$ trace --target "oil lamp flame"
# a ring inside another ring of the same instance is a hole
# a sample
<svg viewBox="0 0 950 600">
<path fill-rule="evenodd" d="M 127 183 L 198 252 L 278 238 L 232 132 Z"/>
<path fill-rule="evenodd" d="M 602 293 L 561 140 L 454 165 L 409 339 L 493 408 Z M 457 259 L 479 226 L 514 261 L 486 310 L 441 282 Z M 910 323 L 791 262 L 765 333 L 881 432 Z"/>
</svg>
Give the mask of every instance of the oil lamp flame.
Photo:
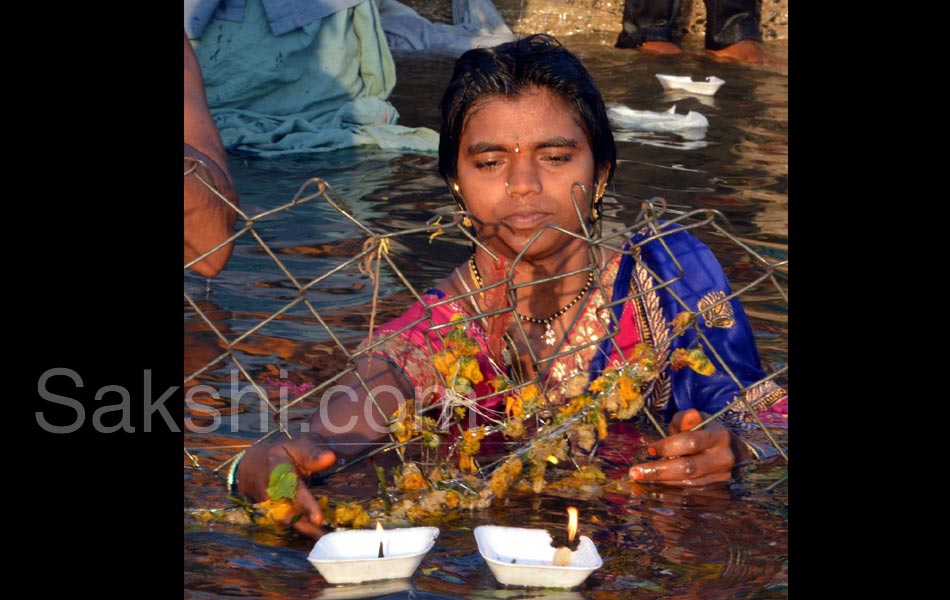
<svg viewBox="0 0 950 600">
<path fill-rule="evenodd" d="M 568 518 L 567 533 L 569 542 L 573 542 L 577 532 L 578 524 L 578 509 L 572 506 L 567 508 Z"/>
</svg>

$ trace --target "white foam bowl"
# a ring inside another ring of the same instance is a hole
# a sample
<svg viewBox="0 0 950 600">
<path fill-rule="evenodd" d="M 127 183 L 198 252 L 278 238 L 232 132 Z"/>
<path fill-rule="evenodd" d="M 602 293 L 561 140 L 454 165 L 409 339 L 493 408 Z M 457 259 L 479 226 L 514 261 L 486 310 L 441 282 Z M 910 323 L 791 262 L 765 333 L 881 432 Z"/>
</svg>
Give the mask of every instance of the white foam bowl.
<svg viewBox="0 0 950 600">
<path fill-rule="evenodd" d="M 550 534 L 545 530 L 486 525 L 475 527 L 474 532 L 479 550 L 498 582 L 507 585 L 555 588 L 570 588 L 580 585 L 594 571 L 602 566 L 603 562 L 591 540 L 586 536 L 580 536 L 577 550 L 572 553 L 571 562 L 565 566 L 555 566 L 552 561 L 555 552 Z"/>
<path fill-rule="evenodd" d="M 656 74 L 656 76 L 665 90 L 681 90 L 697 94 L 706 95 L 714 95 L 726 81 L 714 76 L 708 76 L 705 81 L 693 81 L 690 76 L 680 76 L 664 74 Z"/>
<path fill-rule="evenodd" d="M 308 560 L 330 584 L 345 584 L 407 578 L 411 577 L 428 551 L 432 548 L 440 530 L 435 527 L 390 528 L 379 532 L 374 529 L 342 530 L 329 533 L 319 539 L 308 556 Z M 379 544 L 382 539 L 384 558 L 378 558 Z"/>
</svg>

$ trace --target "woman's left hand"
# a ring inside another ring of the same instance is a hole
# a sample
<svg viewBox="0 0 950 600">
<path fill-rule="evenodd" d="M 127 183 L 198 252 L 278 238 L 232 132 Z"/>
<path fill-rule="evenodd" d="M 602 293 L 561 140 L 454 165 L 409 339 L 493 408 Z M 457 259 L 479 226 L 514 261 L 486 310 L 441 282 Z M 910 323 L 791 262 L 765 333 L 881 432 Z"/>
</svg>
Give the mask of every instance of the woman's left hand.
<svg viewBox="0 0 950 600">
<path fill-rule="evenodd" d="M 649 444 L 648 453 L 661 459 L 635 465 L 629 469 L 629 476 L 636 482 L 652 482 L 680 486 L 697 486 L 730 480 L 737 460 L 732 448 L 731 434 L 718 420 L 713 420 L 700 429 L 689 431 L 709 416 L 694 409 L 676 412 L 670 424 L 670 436 Z"/>
</svg>

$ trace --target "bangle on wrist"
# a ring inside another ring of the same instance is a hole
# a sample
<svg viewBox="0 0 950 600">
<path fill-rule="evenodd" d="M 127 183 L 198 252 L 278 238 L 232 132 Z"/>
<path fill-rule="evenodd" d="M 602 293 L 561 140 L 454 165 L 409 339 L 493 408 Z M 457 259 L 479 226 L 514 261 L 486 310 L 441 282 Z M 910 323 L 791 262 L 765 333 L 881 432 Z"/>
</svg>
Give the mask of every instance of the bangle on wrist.
<svg viewBox="0 0 950 600">
<path fill-rule="evenodd" d="M 237 491 L 237 485 L 238 481 L 237 472 L 240 463 L 246 454 L 243 450 L 233 458 L 232 463 L 228 471 L 226 483 L 227 483 L 227 489 L 228 495 L 234 495 Z"/>
</svg>

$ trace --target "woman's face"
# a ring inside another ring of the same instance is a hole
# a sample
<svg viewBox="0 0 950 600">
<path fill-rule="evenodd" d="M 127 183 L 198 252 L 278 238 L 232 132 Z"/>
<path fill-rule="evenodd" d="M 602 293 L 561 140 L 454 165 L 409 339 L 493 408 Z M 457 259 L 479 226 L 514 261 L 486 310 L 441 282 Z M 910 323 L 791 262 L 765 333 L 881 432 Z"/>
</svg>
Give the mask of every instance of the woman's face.
<svg viewBox="0 0 950 600">
<path fill-rule="evenodd" d="M 594 171 L 593 155 L 587 136 L 565 101 L 546 89 L 533 88 L 516 97 L 492 96 L 474 106 L 462 130 L 458 158 L 458 182 L 463 200 L 471 213 L 479 239 L 493 250 L 509 258 L 520 252 L 540 228 L 551 223 L 580 234 L 582 227 L 571 199 L 571 187 L 576 182 L 583 183 L 590 194 Z M 524 257 L 536 260 L 563 251 L 570 237 L 553 230 L 547 230 L 532 244 Z M 581 217 L 586 223 L 590 204 L 577 187 L 575 194 Z"/>
</svg>

